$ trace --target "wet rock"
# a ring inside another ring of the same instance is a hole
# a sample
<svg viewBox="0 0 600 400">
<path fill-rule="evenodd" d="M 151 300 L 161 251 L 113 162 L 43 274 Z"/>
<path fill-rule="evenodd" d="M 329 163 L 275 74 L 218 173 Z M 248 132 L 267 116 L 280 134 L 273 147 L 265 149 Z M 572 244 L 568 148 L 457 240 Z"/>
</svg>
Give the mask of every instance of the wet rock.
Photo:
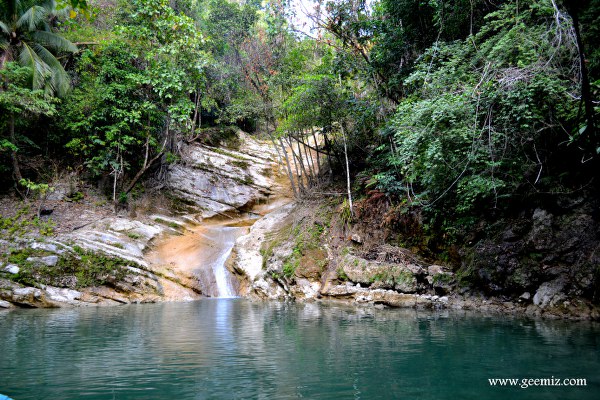
<svg viewBox="0 0 600 400">
<path fill-rule="evenodd" d="M 0 309 L 6 309 L 11 308 L 14 306 L 9 302 L 4 300 L 0 300 Z"/>
<path fill-rule="evenodd" d="M 79 300 L 83 294 L 76 290 L 69 289 L 65 288 L 59 288 L 48 286 L 45 289 L 46 294 L 49 299 L 53 301 L 75 305 L 80 304 Z"/>
<path fill-rule="evenodd" d="M 533 303 L 541 308 L 544 308 L 548 306 L 553 306 L 565 298 L 564 294 L 562 292 L 565 287 L 567 282 L 567 278 L 564 275 L 552 281 L 543 283 L 538 289 L 536 293 L 533 298 Z"/>
<path fill-rule="evenodd" d="M 265 277 L 258 277 L 252 284 L 250 296 L 254 298 L 273 300 L 283 300 L 289 297 L 287 291 L 275 283 L 273 280 L 264 278 Z"/>
<path fill-rule="evenodd" d="M 7 272 L 11 274 L 18 274 L 20 270 L 20 269 L 17 265 L 13 264 L 9 264 L 2 268 L 3 272 Z"/>
<path fill-rule="evenodd" d="M 33 307 L 41 308 L 56 307 L 56 304 L 54 304 L 47 299 L 45 293 L 41 289 L 29 287 L 22 288 L 16 288 L 12 290 L 11 302 L 19 305 Z"/>
<path fill-rule="evenodd" d="M 320 284 L 317 282 L 312 282 L 307 279 L 302 278 L 298 278 L 295 285 L 291 289 L 291 293 L 293 297 L 297 299 L 304 300 L 314 299 L 318 297 Z"/>
<path fill-rule="evenodd" d="M 240 236 L 237 240 L 228 263 L 228 268 L 243 279 L 245 288 L 241 292 L 242 295 L 252 291 L 268 297 L 274 296 L 277 297 L 281 296 L 280 287 L 267 281 L 267 274 L 272 272 L 282 276 L 282 261 L 285 256 L 286 249 L 280 248 L 276 248 L 271 260 L 265 260 L 269 270 L 267 271 L 263 270 L 263 256 L 261 253 L 261 248 L 268 234 L 286 218 L 292 210 L 295 205 L 290 203 L 282 205 L 255 222 L 250 229 L 247 235 Z M 287 250 L 291 254 L 291 244 Z M 270 295 L 268 291 L 274 291 Z"/>
<path fill-rule="evenodd" d="M 404 293 L 413 293 L 418 289 L 416 276 L 413 271 L 420 271 L 420 267 L 409 263 L 402 265 L 385 263 L 363 259 L 347 253 L 340 261 L 341 269 L 350 281 L 358 283 L 375 288 L 389 289 L 393 288 Z"/>
<path fill-rule="evenodd" d="M 415 307 L 420 308 L 432 308 L 434 304 L 434 301 L 431 296 L 427 295 L 418 295 L 420 296 L 416 296 Z"/>
<path fill-rule="evenodd" d="M 409 294 L 399 293 L 395 291 L 389 290 L 371 290 L 369 295 L 374 303 L 379 303 L 387 305 L 392 307 L 405 308 L 412 308 L 416 306 L 419 296 Z"/>
</svg>

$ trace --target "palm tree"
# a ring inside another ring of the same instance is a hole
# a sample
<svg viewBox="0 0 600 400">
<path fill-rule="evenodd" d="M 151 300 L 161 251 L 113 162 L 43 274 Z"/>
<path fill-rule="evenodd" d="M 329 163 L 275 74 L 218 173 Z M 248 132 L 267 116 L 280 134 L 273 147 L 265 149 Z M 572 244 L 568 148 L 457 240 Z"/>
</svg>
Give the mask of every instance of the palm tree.
<svg viewBox="0 0 600 400">
<path fill-rule="evenodd" d="M 54 94 L 62 97 L 68 90 L 70 86 L 69 78 L 56 55 L 62 52 L 76 53 L 77 48 L 74 44 L 52 31 L 50 21 L 54 14 L 55 8 L 55 0 L 4 0 L 0 6 L 0 70 L 7 62 L 14 61 L 31 69 L 31 80 L 33 89 L 44 89 L 48 95 Z"/>
<path fill-rule="evenodd" d="M 51 30 L 50 21 L 53 16 L 55 8 L 55 0 L 3 0 L 0 4 L 0 69 L 3 69 L 7 62 L 15 61 L 31 70 L 31 89 L 43 89 L 48 96 L 52 95 L 63 96 L 70 89 L 70 79 L 56 55 L 62 52 L 76 53 L 77 48 L 74 44 Z M 22 178 L 16 149 L 13 145 L 11 152 L 15 182 L 19 182 Z M 15 115 L 13 111 L 9 118 L 9 132 L 10 140 L 16 147 L 17 141 L 15 134 Z M 3 82 L 0 86 L 0 91 L 6 90 L 8 82 Z"/>
</svg>

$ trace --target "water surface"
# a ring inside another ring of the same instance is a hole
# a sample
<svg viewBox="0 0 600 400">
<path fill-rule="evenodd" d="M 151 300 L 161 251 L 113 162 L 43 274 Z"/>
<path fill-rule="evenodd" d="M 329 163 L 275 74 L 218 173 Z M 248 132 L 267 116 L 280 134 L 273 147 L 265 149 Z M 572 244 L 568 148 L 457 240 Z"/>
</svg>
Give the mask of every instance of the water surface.
<svg viewBox="0 0 600 400">
<path fill-rule="evenodd" d="M 240 299 L 211 299 L 196 302 L 53 310 L 24 310 L 0 313 L 0 392 L 16 399 L 276 399 L 284 398 L 339 399 L 357 398 L 366 399 L 504 399 L 508 398 L 547 399 L 596 399 L 600 397 L 600 327 L 596 324 L 474 316 L 445 312 L 434 313 L 394 310 L 357 309 L 343 306 L 311 304 L 253 303 Z M 586 387 L 489 387 L 488 378 L 586 378 Z"/>
</svg>

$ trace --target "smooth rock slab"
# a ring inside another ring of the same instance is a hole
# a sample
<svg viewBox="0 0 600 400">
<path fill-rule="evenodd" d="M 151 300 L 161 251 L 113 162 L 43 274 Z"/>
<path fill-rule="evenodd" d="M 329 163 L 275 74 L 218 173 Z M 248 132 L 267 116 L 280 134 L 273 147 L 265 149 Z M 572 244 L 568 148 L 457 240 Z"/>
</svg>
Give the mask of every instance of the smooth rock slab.
<svg viewBox="0 0 600 400">
<path fill-rule="evenodd" d="M 54 255 L 49 255 L 51 256 L 39 257 L 28 257 L 26 261 L 30 262 L 43 264 L 47 266 L 55 266 L 58 262 L 58 256 Z"/>
<path fill-rule="evenodd" d="M 13 274 L 18 274 L 20 270 L 20 269 L 17 265 L 13 264 L 9 264 L 3 268 L 3 271 Z"/>
<path fill-rule="evenodd" d="M 60 288 L 49 286 L 48 285 L 45 289 L 46 294 L 49 299 L 54 301 L 68 303 L 72 304 L 77 302 L 81 297 L 82 293 L 76 290 L 65 288 Z"/>
<path fill-rule="evenodd" d="M 0 301 L 0 308 L 11 308 L 13 307 L 11 303 L 7 301 L 1 300 Z"/>
</svg>

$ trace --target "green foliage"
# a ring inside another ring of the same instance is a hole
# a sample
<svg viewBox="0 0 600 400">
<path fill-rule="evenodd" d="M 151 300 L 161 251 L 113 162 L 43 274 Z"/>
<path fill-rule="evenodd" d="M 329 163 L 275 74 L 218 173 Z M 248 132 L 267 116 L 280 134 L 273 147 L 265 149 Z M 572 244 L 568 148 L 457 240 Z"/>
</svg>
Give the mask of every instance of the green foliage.
<svg viewBox="0 0 600 400">
<path fill-rule="evenodd" d="M 20 184 L 26 188 L 28 192 L 30 191 L 37 194 L 42 198 L 46 196 L 48 192 L 54 191 L 54 188 L 49 186 L 48 184 L 40 183 L 35 183 L 28 179 L 21 179 Z"/>
<path fill-rule="evenodd" d="M 283 263 L 282 269 L 284 277 L 291 278 L 294 276 L 295 272 L 299 265 L 302 254 L 299 247 L 295 246 L 291 254 Z"/>
<path fill-rule="evenodd" d="M 80 59 L 79 66 L 81 83 L 65 102 L 64 115 L 61 126 L 73 138 L 65 145 L 68 150 L 83 160 L 90 171 L 97 175 L 113 170 L 128 170 L 138 162 L 142 148 L 148 139 L 150 147 L 157 148 L 159 130 L 149 124 L 159 123 L 162 116 L 148 94 L 141 90 L 141 71 L 134 66 L 137 60 L 126 43 L 117 41 L 108 44 L 97 53 L 86 51 Z"/>
<path fill-rule="evenodd" d="M 345 198 L 340 206 L 339 214 L 340 218 L 340 219 L 344 225 L 350 225 L 352 222 L 353 217 L 352 214 L 349 203 L 347 198 Z"/>
<path fill-rule="evenodd" d="M 0 7 L 0 70 L 4 68 L 6 62 L 17 60 L 21 65 L 29 68 L 29 87 L 35 90 L 42 89 L 48 94 L 57 94 L 62 97 L 70 87 L 70 80 L 62 65 L 57 58 L 58 53 L 74 53 L 78 50 L 75 45 L 54 32 L 50 23 L 55 16 L 54 2 L 36 0 L 30 1 L 9 0 Z"/>
<path fill-rule="evenodd" d="M 411 272 L 402 270 L 396 267 L 392 266 L 389 270 L 385 270 L 384 272 L 377 273 L 370 277 L 369 280 L 371 284 L 377 283 L 378 284 L 383 284 L 390 287 L 394 287 L 396 285 L 402 285 L 414 282 L 414 276 Z"/>
<path fill-rule="evenodd" d="M 30 249 L 11 251 L 7 257 L 7 261 L 20 267 L 19 273 L 12 275 L 11 279 L 20 283 L 32 286 L 36 286 L 40 284 L 60 287 L 79 288 L 102 285 L 109 281 L 113 282 L 122 280 L 127 273 L 127 266 L 131 265 L 131 262 L 120 258 L 97 253 L 79 248 L 73 253 L 64 253 L 60 255 L 56 264 L 50 266 L 35 260 L 36 257 L 48 256 L 48 252 Z"/>
<path fill-rule="evenodd" d="M 19 237 L 26 236 L 35 232 L 43 236 L 51 236 L 54 232 L 55 223 L 51 219 L 47 220 L 43 220 L 32 214 L 31 210 L 29 206 L 23 206 L 12 216 L 4 216 L 0 215 L 0 237 L 6 240 L 12 240 Z"/>
<path fill-rule="evenodd" d="M 31 67 L 22 67 L 13 62 L 7 62 L 0 70 L 0 110 L 0 157 L 5 153 L 25 153 L 26 148 L 37 148 L 36 143 L 31 140 L 28 128 L 39 118 L 52 116 L 56 115 L 56 99 L 48 97 L 43 90 L 32 89 L 30 80 L 31 74 Z M 10 171 L 11 167 L 8 160 L 3 157 L 0 160 L 0 171 Z"/>
<path fill-rule="evenodd" d="M 13 62 L 7 62 L 0 70 L 0 80 L 3 84 L 0 93 L 0 108 L 3 112 L 3 116 L 7 116 L 11 114 L 19 114 L 23 120 L 27 117 L 42 115 L 51 116 L 56 113 L 55 104 L 55 100 L 46 96 L 44 90 L 32 89 L 30 85 L 31 67 L 22 67 Z"/>
<path fill-rule="evenodd" d="M 338 279 L 342 280 L 343 281 L 348 281 L 349 279 L 349 278 L 345 272 L 342 267 L 338 267 L 336 272 L 337 272 Z"/>
<path fill-rule="evenodd" d="M 406 195 L 424 205 L 442 221 L 448 218 L 447 209 L 454 209 L 453 217 L 463 219 L 478 210 L 497 207 L 525 181 L 532 186 L 539 185 L 554 146 L 576 140 L 576 135 L 566 135 L 562 127 L 573 127 L 578 105 L 569 94 L 578 89 L 570 74 L 571 62 L 577 56 L 571 42 L 556 40 L 568 31 L 568 21 L 555 22 L 552 6 L 536 1 L 520 2 L 518 13 L 515 4 L 506 4 L 489 16 L 477 35 L 466 40 L 439 44 L 426 51 L 405 84 L 414 93 L 399 105 L 390 126 L 395 142 L 392 151 L 383 158 L 389 167 L 375 176 L 380 189 L 398 196 Z"/>
</svg>

